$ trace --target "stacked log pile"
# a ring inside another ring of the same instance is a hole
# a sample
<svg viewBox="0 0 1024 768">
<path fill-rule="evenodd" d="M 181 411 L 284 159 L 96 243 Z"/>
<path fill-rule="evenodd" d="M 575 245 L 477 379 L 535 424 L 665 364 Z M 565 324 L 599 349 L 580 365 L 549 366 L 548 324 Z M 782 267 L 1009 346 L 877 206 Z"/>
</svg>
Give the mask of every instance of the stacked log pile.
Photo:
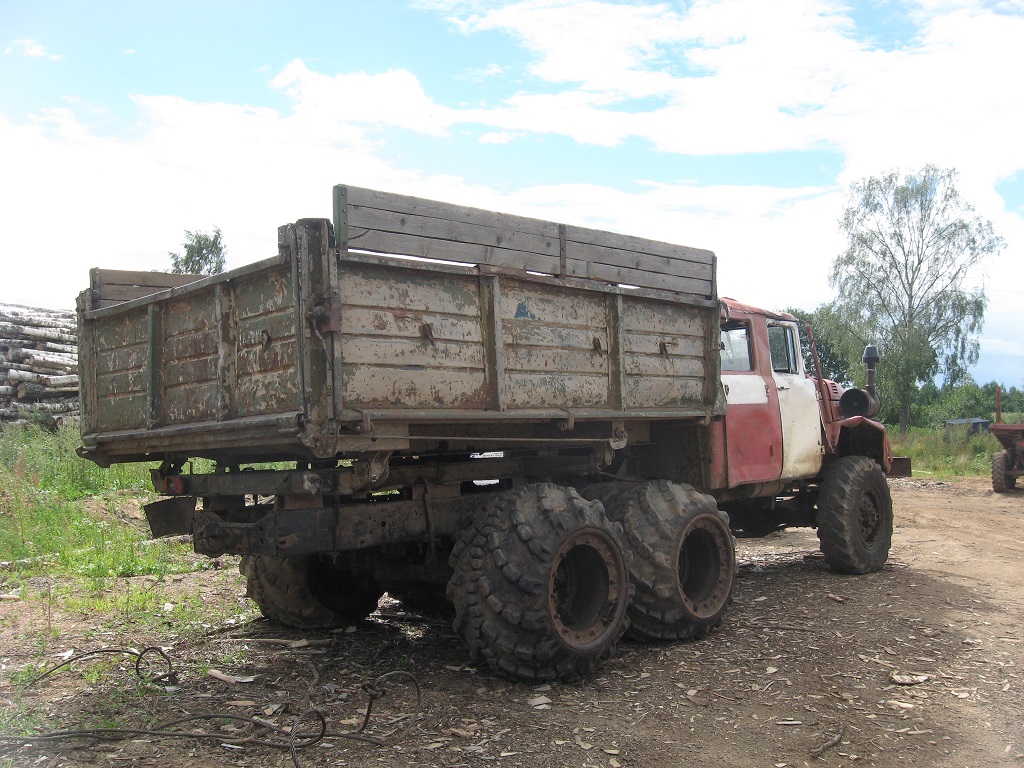
<svg viewBox="0 0 1024 768">
<path fill-rule="evenodd" d="M 79 391 L 76 318 L 74 312 L 43 309 L 0 303 L 0 422 L 32 421 L 56 427 L 69 418 L 79 416 Z"/>
</svg>

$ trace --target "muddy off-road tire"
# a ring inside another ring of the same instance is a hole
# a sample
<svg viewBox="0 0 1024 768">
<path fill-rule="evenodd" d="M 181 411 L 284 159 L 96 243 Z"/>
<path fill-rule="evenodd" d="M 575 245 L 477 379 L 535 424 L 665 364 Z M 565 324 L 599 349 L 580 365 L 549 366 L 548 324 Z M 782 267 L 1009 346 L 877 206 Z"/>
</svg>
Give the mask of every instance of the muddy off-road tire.
<svg viewBox="0 0 1024 768">
<path fill-rule="evenodd" d="M 489 503 L 471 541 L 457 544 L 452 556 L 455 567 L 448 592 L 456 611 L 454 628 L 466 640 L 473 658 L 481 659 L 498 674 L 529 681 L 568 680 L 588 673 L 603 659 L 611 655 L 624 631 L 631 587 L 621 525 L 609 521 L 600 502 L 585 501 L 572 489 L 541 483 L 506 492 Z"/>
<path fill-rule="evenodd" d="M 310 556 L 291 558 L 280 558 L 258 555 L 248 555 L 241 559 L 239 569 L 247 580 L 247 595 L 256 602 L 265 617 L 284 625 L 301 628 L 339 628 L 365 618 L 376 609 L 383 590 L 368 577 L 352 574 L 335 567 L 328 557 Z"/>
<path fill-rule="evenodd" d="M 1016 477 L 1010 476 L 1007 473 L 1012 464 L 1008 451 L 1003 450 L 993 454 L 991 462 L 991 474 L 993 491 L 997 493 L 1005 493 L 1016 486 Z"/>
<path fill-rule="evenodd" d="M 819 490 L 816 522 L 820 548 L 828 564 L 837 571 L 854 574 L 864 574 L 880 570 L 887 560 L 893 531 L 893 516 L 891 496 L 886 479 L 877 463 L 868 457 L 848 456 L 839 459 L 828 469 Z"/>
<path fill-rule="evenodd" d="M 728 516 L 719 510 L 714 499 L 688 486 L 662 480 L 643 483 L 609 504 L 609 515 L 622 522 L 632 554 L 631 575 L 636 591 L 628 611 L 630 636 L 642 640 L 681 640 L 705 637 L 711 629 L 719 625 L 729 604 L 736 572 L 735 543 L 729 528 Z"/>
<path fill-rule="evenodd" d="M 471 637 L 469 624 L 470 612 L 469 608 L 470 602 L 479 591 L 479 568 L 473 561 L 479 561 L 482 556 L 482 550 L 477 549 L 471 550 L 476 554 L 469 554 L 474 542 L 483 529 L 488 513 L 482 504 L 470 525 L 463 530 L 456 540 L 449 558 L 449 564 L 452 574 L 446 588 L 446 597 L 455 612 L 453 627 L 457 635 L 464 638 L 470 646 L 470 653 L 473 658 L 478 658 L 478 651 Z"/>
</svg>

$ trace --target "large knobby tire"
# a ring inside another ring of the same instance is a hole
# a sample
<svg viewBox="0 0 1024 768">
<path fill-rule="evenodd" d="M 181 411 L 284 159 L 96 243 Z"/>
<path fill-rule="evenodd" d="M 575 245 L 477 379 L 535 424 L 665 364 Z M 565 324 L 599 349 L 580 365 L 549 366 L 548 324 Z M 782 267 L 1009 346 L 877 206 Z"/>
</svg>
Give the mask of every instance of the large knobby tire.
<svg viewBox="0 0 1024 768">
<path fill-rule="evenodd" d="M 487 510 L 482 505 L 471 522 L 456 539 L 449 560 L 451 575 L 446 588 L 446 597 L 455 612 L 453 627 L 457 635 L 466 639 L 473 659 L 478 657 L 475 644 L 471 638 L 469 622 L 470 602 L 479 590 L 479 567 L 474 564 L 474 560 L 478 561 L 482 556 L 482 549 L 473 549 L 474 555 L 469 554 L 473 544 L 484 528 L 485 522 L 488 518 Z"/>
<path fill-rule="evenodd" d="M 501 495 L 488 505 L 482 518 L 474 526 L 473 540 L 458 543 L 452 557 L 454 569 L 448 592 L 456 611 L 454 629 L 467 640 L 472 658 L 482 659 L 498 674 L 529 681 L 568 680 L 591 672 L 599 661 L 611 655 L 624 631 L 631 588 L 621 526 L 608 519 L 600 502 L 583 500 L 574 490 L 549 484 L 531 485 Z"/>
<path fill-rule="evenodd" d="M 1004 493 L 1015 487 L 1016 483 L 1016 477 L 1008 475 L 1008 471 L 1012 464 L 1009 453 L 1005 450 L 994 453 L 991 462 L 991 474 L 993 491 L 1000 493 Z"/>
<path fill-rule="evenodd" d="M 839 459 L 828 469 L 819 490 L 817 505 L 817 532 L 821 550 L 831 568 L 844 573 L 863 574 L 880 570 L 887 560 L 893 531 L 893 516 L 891 496 L 886 479 L 877 463 L 870 458 L 859 456 L 847 456 Z"/>
<path fill-rule="evenodd" d="M 383 590 L 368 577 L 354 574 L 337 568 L 327 556 L 312 556 L 281 558 L 258 555 L 249 555 L 242 558 L 239 568 L 247 580 L 247 595 L 256 602 L 265 617 L 282 624 L 305 629 L 342 627 L 365 618 L 376 609 Z"/>
<path fill-rule="evenodd" d="M 731 599 L 736 570 L 735 544 L 729 528 L 728 515 L 718 510 L 714 498 L 697 492 L 692 487 L 662 480 L 643 483 L 611 503 L 609 512 L 613 519 L 622 521 L 632 553 L 631 575 L 636 591 L 629 609 L 629 635 L 641 640 L 681 640 L 704 637 L 713 628 L 720 624 Z"/>
</svg>

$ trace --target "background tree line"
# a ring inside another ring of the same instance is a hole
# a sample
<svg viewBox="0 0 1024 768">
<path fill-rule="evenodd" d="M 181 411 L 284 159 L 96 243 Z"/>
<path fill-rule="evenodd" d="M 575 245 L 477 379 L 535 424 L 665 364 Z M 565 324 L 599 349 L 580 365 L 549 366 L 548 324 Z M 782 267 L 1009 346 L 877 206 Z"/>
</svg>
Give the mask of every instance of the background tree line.
<svg viewBox="0 0 1024 768">
<path fill-rule="evenodd" d="M 838 298 L 809 311 L 791 307 L 790 312 L 812 326 L 824 375 L 846 385 L 864 385 L 865 373 L 861 358 L 865 344 L 877 344 L 881 355 L 876 382 L 882 405 L 881 419 L 905 432 L 909 426 L 936 426 L 949 419 L 991 416 L 994 411 L 995 381 L 979 386 L 967 372 L 978 360 L 978 342 L 987 303 L 982 274 L 985 261 L 1005 247 L 990 221 L 980 217 L 956 189 L 957 171 L 929 165 L 913 173 L 890 172 L 853 183 L 839 226 L 848 246 L 833 260 L 829 278 Z M 1003 391 L 1003 412 L 1024 412 L 1024 394 L 1014 386 Z M 813 371 L 805 339 L 805 360 Z"/>
</svg>

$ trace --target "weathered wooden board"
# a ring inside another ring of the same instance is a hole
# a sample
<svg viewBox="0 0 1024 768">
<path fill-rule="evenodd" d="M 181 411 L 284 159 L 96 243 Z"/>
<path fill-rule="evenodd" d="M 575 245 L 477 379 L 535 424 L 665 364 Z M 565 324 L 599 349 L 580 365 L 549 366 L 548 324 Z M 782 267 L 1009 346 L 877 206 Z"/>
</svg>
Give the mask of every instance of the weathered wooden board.
<svg viewBox="0 0 1024 768">
<path fill-rule="evenodd" d="M 185 286 L 163 273 L 134 273 L 123 283 L 162 291 L 121 307 L 80 301 L 83 348 L 83 433 L 102 443 L 105 454 L 138 455 L 139 448 L 183 455 L 195 449 L 309 457 L 310 446 L 354 445 L 344 451 L 368 450 L 381 423 L 395 435 L 407 434 L 419 421 L 501 436 L 505 421 L 510 430 L 551 429 L 550 420 L 596 419 L 693 418 L 710 414 L 716 393 L 718 308 L 714 301 L 714 256 L 708 251 L 402 196 L 345 187 L 337 248 L 330 247 L 326 220 L 304 220 L 279 231 L 279 257 Z M 253 444 L 256 424 L 273 431 Z M 641 286 L 639 292 L 614 283 Z"/>
<path fill-rule="evenodd" d="M 540 284 L 521 279 L 508 278 L 503 281 L 499 309 L 503 339 L 506 408 L 526 408 L 531 401 L 538 405 L 569 408 L 584 407 L 611 407 L 611 368 L 609 362 L 609 318 L 606 294 Z"/>
<path fill-rule="evenodd" d="M 717 299 L 713 251 L 479 209 L 355 187 L 339 185 L 335 190 L 335 225 L 342 248 L 482 265 L 509 267 L 552 275 L 588 278 L 602 281 L 690 294 L 710 299 Z"/>
<path fill-rule="evenodd" d="M 154 272 L 92 268 L 90 272 L 90 288 L 92 292 L 92 308 L 97 309 L 147 296 L 168 289 L 198 281 L 202 276 Z"/>
<path fill-rule="evenodd" d="M 344 404 L 355 409 L 390 406 L 396 408 L 482 407 L 486 404 L 485 356 L 481 324 L 479 280 L 476 276 L 424 272 L 423 268 L 391 269 L 376 264 L 345 263 L 339 287 L 342 302 L 337 364 L 341 366 Z"/>
<path fill-rule="evenodd" d="M 650 403 L 660 403 L 663 408 L 679 407 L 700 402 L 704 388 L 704 381 L 700 379 L 680 379 L 676 377 L 646 377 L 633 376 L 627 377 L 624 398 L 624 403 L 627 408 L 650 408 Z"/>
<path fill-rule="evenodd" d="M 298 325 L 290 265 L 284 264 L 249 276 L 236 284 L 230 303 L 235 312 L 225 320 L 230 326 L 221 333 L 226 338 L 222 377 L 234 389 L 224 400 L 232 406 L 221 418 L 239 418 L 301 410 L 305 399 L 302 374 L 302 356 L 299 337 L 306 330 Z"/>
<path fill-rule="evenodd" d="M 708 309 L 679 302 L 658 301 L 628 297 L 624 299 L 621 319 L 624 381 L 624 404 L 633 408 L 653 407 L 655 403 L 660 407 L 677 407 L 702 401 L 708 376 L 716 375 L 707 369 L 705 357 L 709 348 L 707 324 L 714 322 Z"/>
<path fill-rule="evenodd" d="M 372 366 L 343 364 L 342 368 L 345 384 L 346 404 L 353 408 L 362 409 L 369 407 L 396 409 L 449 409 L 454 410 L 483 408 L 486 404 L 482 371 L 474 370 L 448 369 L 444 371 L 444 375 L 432 375 L 421 367 L 391 367 L 382 365 Z"/>
</svg>

